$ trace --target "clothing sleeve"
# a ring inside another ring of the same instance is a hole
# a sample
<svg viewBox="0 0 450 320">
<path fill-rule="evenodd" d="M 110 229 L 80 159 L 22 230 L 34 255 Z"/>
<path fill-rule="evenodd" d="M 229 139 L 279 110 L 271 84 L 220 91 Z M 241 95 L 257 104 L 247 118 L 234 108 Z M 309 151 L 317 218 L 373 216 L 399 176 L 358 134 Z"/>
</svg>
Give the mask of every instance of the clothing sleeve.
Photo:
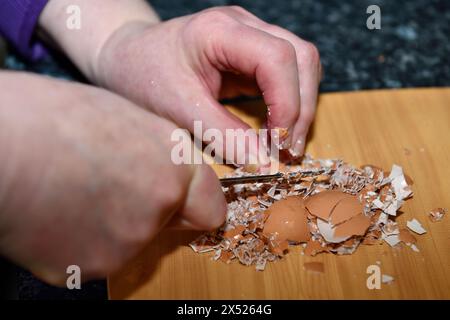
<svg viewBox="0 0 450 320">
<path fill-rule="evenodd" d="M 38 19 L 48 0 L 0 0 L 0 33 L 11 45 L 15 47 L 19 54 L 30 60 L 37 60 L 45 55 L 46 52 L 44 46 L 33 36 Z"/>
</svg>

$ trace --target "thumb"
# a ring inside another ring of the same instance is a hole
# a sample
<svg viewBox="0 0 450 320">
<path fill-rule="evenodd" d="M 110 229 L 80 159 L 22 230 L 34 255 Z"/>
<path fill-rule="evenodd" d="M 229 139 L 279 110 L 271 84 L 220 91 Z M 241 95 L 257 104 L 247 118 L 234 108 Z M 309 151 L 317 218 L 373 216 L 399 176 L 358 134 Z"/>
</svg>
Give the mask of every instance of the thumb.
<svg viewBox="0 0 450 320">
<path fill-rule="evenodd" d="M 210 166 L 206 165 L 197 165 L 188 190 L 186 199 L 184 204 L 176 215 L 172 218 L 167 227 L 200 230 L 212 230 L 222 225 L 225 219 L 227 206 L 222 189 L 216 175 Z"/>
</svg>

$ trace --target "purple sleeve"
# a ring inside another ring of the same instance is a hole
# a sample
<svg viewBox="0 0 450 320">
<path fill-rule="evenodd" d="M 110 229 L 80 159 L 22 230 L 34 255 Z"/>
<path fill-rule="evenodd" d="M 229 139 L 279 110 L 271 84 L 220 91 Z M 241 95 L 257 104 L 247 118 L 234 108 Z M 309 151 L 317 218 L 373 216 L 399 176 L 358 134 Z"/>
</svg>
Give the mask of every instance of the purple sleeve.
<svg viewBox="0 0 450 320">
<path fill-rule="evenodd" d="M 0 0 L 0 34 L 4 36 L 17 50 L 22 56 L 31 60 L 36 60 L 44 56 L 46 51 L 41 43 L 34 38 L 34 31 L 40 14 L 44 8 L 48 1 L 49 0 Z"/>
</svg>

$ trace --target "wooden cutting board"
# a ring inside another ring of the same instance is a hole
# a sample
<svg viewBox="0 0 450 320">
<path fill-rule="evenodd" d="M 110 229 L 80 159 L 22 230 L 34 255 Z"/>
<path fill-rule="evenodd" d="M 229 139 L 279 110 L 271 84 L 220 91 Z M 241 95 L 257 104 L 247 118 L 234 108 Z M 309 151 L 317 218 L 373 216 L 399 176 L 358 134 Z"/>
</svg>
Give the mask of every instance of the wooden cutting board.
<svg viewBox="0 0 450 320">
<path fill-rule="evenodd" d="M 186 245 L 199 234 L 192 232 L 163 232 L 137 257 L 129 263 L 119 272 L 108 279 L 109 295 L 110 299 L 450 299 L 450 212 L 441 222 L 431 223 L 427 216 L 429 210 L 436 207 L 450 208 L 450 89 L 406 89 L 324 94 L 320 96 L 317 115 L 306 151 L 317 158 L 341 158 L 354 165 L 371 163 L 389 170 L 393 163 L 399 164 L 414 181 L 414 197 L 405 204 L 397 221 L 404 226 L 407 220 L 414 218 L 420 221 L 427 231 L 423 236 L 417 236 L 419 252 L 413 252 L 409 247 L 391 248 L 386 244 L 371 246 L 360 246 L 354 254 L 349 256 L 338 256 L 331 254 L 321 254 L 314 257 L 301 256 L 299 248 L 295 248 L 281 261 L 269 264 L 264 272 L 257 272 L 254 267 L 246 267 L 237 263 L 227 264 L 211 260 L 211 254 L 196 254 Z M 248 102 L 230 109 L 255 127 L 261 125 L 265 106 L 260 102 Z M 369 290 L 366 285 L 367 269 L 371 265 L 379 265 L 382 273 L 393 276 L 396 280 L 391 284 L 382 284 L 381 289 Z M 303 264 L 310 261 L 324 262 L 325 273 L 312 273 L 304 270 Z M 219 175 L 231 169 L 219 166 L 215 168 Z"/>
</svg>

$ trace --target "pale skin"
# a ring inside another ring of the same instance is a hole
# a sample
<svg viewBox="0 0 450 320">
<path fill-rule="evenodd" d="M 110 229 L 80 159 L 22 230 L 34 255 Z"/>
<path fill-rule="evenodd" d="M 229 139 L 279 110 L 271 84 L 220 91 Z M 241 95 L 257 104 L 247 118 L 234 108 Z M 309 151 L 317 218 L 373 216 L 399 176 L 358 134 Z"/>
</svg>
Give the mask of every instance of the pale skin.
<svg viewBox="0 0 450 320">
<path fill-rule="evenodd" d="M 50 0 L 39 19 L 39 29 L 63 50 L 92 83 L 109 90 L 21 73 L 0 72 L 0 177 L 0 252 L 49 283 L 65 285 L 67 265 L 76 264 L 82 268 L 83 280 L 105 276 L 115 271 L 140 250 L 163 228 L 168 226 L 202 230 L 214 229 L 223 223 L 226 205 L 219 183 L 211 168 L 205 165 L 174 165 L 170 160 L 170 152 L 175 142 L 170 141 L 171 132 L 177 127 L 193 129 L 193 120 L 202 120 L 204 129 L 248 128 L 247 124 L 232 115 L 217 102 L 218 98 L 262 93 L 266 105 L 270 107 L 267 124 L 268 128 L 286 128 L 289 134 L 282 145 L 297 157 L 303 153 L 307 133 L 314 116 L 321 71 L 318 52 L 314 46 L 283 29 L 266 23 L 239 7 L 214 8 L 192 15 L 161 22 L 153 10 L 142 0 L 113 1 L 67 0 Z M 80 6 L 82 29 L 69 31 L 66 27 L 67 5 Z"/>
</svg>

